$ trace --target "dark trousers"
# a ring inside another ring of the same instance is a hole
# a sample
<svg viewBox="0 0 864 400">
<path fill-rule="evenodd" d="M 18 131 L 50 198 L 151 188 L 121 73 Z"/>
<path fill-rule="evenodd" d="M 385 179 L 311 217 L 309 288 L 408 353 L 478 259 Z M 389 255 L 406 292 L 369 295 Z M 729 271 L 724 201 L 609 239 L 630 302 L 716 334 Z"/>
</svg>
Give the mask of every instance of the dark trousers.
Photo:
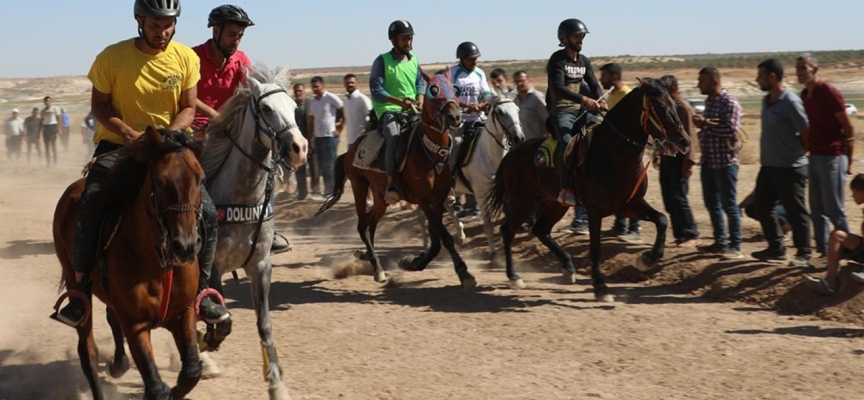
<svg viewBox="0 0 864 400">
<path fill-rule="evenodd" d="M 779 222 L 775 206 L 778 200 L 785 210 L 787 219 L 792 228 L 793 240 L 799 256 L 810 256 L 811 252 L 810 241 L 810 228 L 811 220 L 806 208 L 805 200 L 806 186 L 808 179 L 808 167 L 788 168 L 763 166 L 760 170 L 756 183 L 754 204 L 766 239 L 770 247 L 776 249 L 783 248 L 783 231 Z"/>
<path fill-rule="evenodd" d="M 564 152 L 569 142 L 573 137 L 577 137 L 581 140 L 584 139 L 584 130 L 586 118 L 582 116 L 580 111 L 568 111 L 566 112 L 561 112 L 555 116 L 555 135 L 559 143 L 556 149 L 556 163 L 558 164 L 559 180 L 559 184 L 562 189 L 571 187 L 572 175 L 570 170 L 564 161 Z"/>
<path fill-rule="evenodd" d="M 307 163 L 299 167 L 296 172 L 298 193 L 298 197 L 305 198 L 310 193 L 309 188 L 311 185 L 311 194 L 320 194 L 319 184 L 320 180 L 319 173 L 317 165 L 316 152 L 312 149 L 307 156 Z M 307 183 L 307 176 L 309 180 Z"/>
<path fill-rule="evenodd" d="M 634 233 L 639 233 L 641 230 L 640 220 L 636 218 L 630 218 L 628 223 L 627 219 L 622 212 L 615 213 L 615 220 L 613 226 L 613 230 L 618 234 Z"/>
<path fill-rule="evenodd" d="M 48 166 L 52 165 L 52 159 L 55 166 L 57 163 L 57 153 L 56 142 L 58 134 L 58 125 L 44 125 L 42 133 L 45 149 L 46 162 Z"/>
<path fill-rule="evenodd" d="M 41 148 L 39 140 L 40 139 L 38 133 L 35 135 L 30 135 L 26 136 L 27 150 L 26 156 L 29 163 L 30 161 L 31 148 L 35 146 L 37 155 L 39 160 L 41 161 Z"/>
<path fill-rule="evenodd" d="M 689 191 L 689 180 L 684 178 L 682 174 L 682 166 L 687 156 L 679 154 L 673 157 L 666 156 L 662 157 L 659 174 L 662 195 L 665 209 L 669 213 L 674 237 L 678 242 L 682 242 L 700 237 L 698 230 L 687 196 Z"/>
</svg>

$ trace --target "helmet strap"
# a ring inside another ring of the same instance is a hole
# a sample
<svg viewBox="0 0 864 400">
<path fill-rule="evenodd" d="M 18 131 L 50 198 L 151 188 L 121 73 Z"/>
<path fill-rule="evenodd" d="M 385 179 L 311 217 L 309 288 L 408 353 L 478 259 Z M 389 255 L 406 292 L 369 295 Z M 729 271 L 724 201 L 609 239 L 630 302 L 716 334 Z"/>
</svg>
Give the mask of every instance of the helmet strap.
<svg viewBox="0 0 864 400">
<path fill-rule="evenodd" d="M 221 43 L 221 39 L 224 32 L 225 22 L 222 22 L 219 26 L 219 32 L 218 36 L 216 35 L 212 36 L 215 43 L 215 46 L 225 59 L 229 57 L 226 53 L 222 48 Z"/>
</svg>

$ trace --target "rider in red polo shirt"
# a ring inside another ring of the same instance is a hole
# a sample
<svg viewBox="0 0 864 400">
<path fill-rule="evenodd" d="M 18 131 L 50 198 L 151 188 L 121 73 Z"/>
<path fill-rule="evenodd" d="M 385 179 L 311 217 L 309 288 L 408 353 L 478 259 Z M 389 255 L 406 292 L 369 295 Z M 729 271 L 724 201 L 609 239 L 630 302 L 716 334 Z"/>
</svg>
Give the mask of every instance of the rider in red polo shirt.
<svg viewBox="0 0 864 400">
<path fill-rule="evenodd" d="M 238 87 L 246 78 L 246 68 L 251 67 L 251 63 L 246 54 L 238 49 L 246 28 L 255 25 L 242 8 L 232 5 L 222 5 L 212 10 L 208 18 L 208 26 L 213 28 L 213 38 L 193 49 L 201 61 L 200 73 L 201 78 L 197 85 L 198 95 L 196 106 L 196 113 L 192 126 L 198 130 L 204 130 L 210 119 L 219 115 L 218 111 L 235 93 Z M 283 243 L 276 238 L 283 237 L 277 233 L 271 247 L 271 253 L 275 254 L 290 250 L 291 247 L 287 240 Z"/>
</svg>

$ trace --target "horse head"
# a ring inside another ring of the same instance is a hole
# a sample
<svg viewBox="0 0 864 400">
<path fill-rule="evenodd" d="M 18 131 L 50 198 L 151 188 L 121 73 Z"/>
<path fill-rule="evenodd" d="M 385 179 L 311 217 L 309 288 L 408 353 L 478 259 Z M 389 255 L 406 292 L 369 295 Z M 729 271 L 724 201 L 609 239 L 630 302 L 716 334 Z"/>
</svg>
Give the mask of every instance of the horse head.
<svg viewBox="0 0 864 400">
<path fill-rule="evenodd" d="M 455 93 L 450 78 L 450 72 L 448 68 L 443 74 L 438 74 L 431 76 L 421 70 L 423 77 L 427 84 L 424 103 L 422 113 L 423 120 L 426 124 L 439 129 L 442 133 L 447 130 L 453 131 L 459 129 L 462 124 L 462 116 L 461 111 L 456 102 Z"/>
<path fill-rule="evenodd" d="M 491 133 L 500 129 L 507 139 L 510 146 L 517 145 L 525 140 L 525 137 L 519 115 L 519 108 L 510 97 L 498 95 L 492 95 L 487 98 L 489 117 L 485 123 L 488 130 L 490 124 L 498 127 L 489 130 Z M 495 139 L 503 141 L 503 137 Z"/>
<path fill-rule="evenodd" d="M 204 144 L 185 132 L 148 127 L 145 132 L 133 145 L 128 148 L 131 153 L 127 160 L 119 162 L 114 171 L 115 179 L 123 179 L 127 173 L 146 174 L 150 182 L 144 181 L 144 189 L 149 185 L 149 196 L 148 213 L 157 219 L 162 229 L 162 249 L 163 261 L 171 265 L 187 265 L 194 262 L 202 244 L 202 240 L 198 233 L 198 223 L 201 216 L 201 194 L 204 172 L 198 160 Z M 124 179 L 127 185 L 140 185 L 140 180 Z"/>
<path fill-rule="evenodd" d="M 272 82 L 268 82 L 254 70 L 250 70 L 247 77 L 248 85 L 251 91 L 250 108 L 256 127 L 256 137 L 261 144 L 272 151 L 274 157 L 279 157 L 286 166 L 297 167 L 306 164 L 308 144 L 300 131 L 295 118 L 296 103 L 282 86 Z"/>
<path fill-rule="evenodd" d="M 673 155 L 679 152 L 683 154 L 689 152 L 690 139 L 684 129 L 677 111 L 677 106 L 663 83 L 659 80 L 648 78 L 637 79 L 644 93 L 643 98 L 643 108 L 641 118 L 642 131 L 655 139 L 655 148 L 661 150 L 667 155 Z"/>
</svg>

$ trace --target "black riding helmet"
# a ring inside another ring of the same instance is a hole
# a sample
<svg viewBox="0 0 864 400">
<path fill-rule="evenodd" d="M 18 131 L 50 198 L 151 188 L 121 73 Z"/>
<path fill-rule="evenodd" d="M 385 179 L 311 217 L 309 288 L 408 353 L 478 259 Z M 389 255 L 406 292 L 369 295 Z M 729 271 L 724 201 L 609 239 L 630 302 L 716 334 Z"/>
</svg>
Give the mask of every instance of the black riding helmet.
<svg viewBox="0 0 864 400">
<path fill-rule="evenodd" d="M 412 25 L 406 20 L 398 20 L 393 22 L 389 25 L 388 32 L 388 39 L 392 40 L 399 36 L 404 35 L 409 35 L 413 36 L 415 34 Z"/>
<path fill-rule="evenodd" d="M 238 6 L 232 5 L 223 5 L 213 9 L 208 17 L 208 28 L 216 25 L 220 25 L 229 22 L 234 23 L 248 27 L 255 25 L 244 10 Z"/>
<path fill-rule="evenodd" d="M 180 0 L 136 0 L 134 6 L 134 15 L 145 17 L 147 16 L 159 18 L 166 17 L 179 17 L 181 13 Z"/>
<path fill-rule="evenodd" d="M 585 24 L 580 20 L 571 18 L 563 21 L 559 24 L 557 37 L 560 39 L 567 36 L 575 34 L 585 34 L 590 33 L 587 28 Z"/>
<path fill-rule="evenodd" d="M 461 60 L 461 59 L 472 58 L 476 58 L 481 56 L 478 46 L 472 42 L 462 42 L 457 48 L 456 53 L 456 57 Z"/>
</svg>

